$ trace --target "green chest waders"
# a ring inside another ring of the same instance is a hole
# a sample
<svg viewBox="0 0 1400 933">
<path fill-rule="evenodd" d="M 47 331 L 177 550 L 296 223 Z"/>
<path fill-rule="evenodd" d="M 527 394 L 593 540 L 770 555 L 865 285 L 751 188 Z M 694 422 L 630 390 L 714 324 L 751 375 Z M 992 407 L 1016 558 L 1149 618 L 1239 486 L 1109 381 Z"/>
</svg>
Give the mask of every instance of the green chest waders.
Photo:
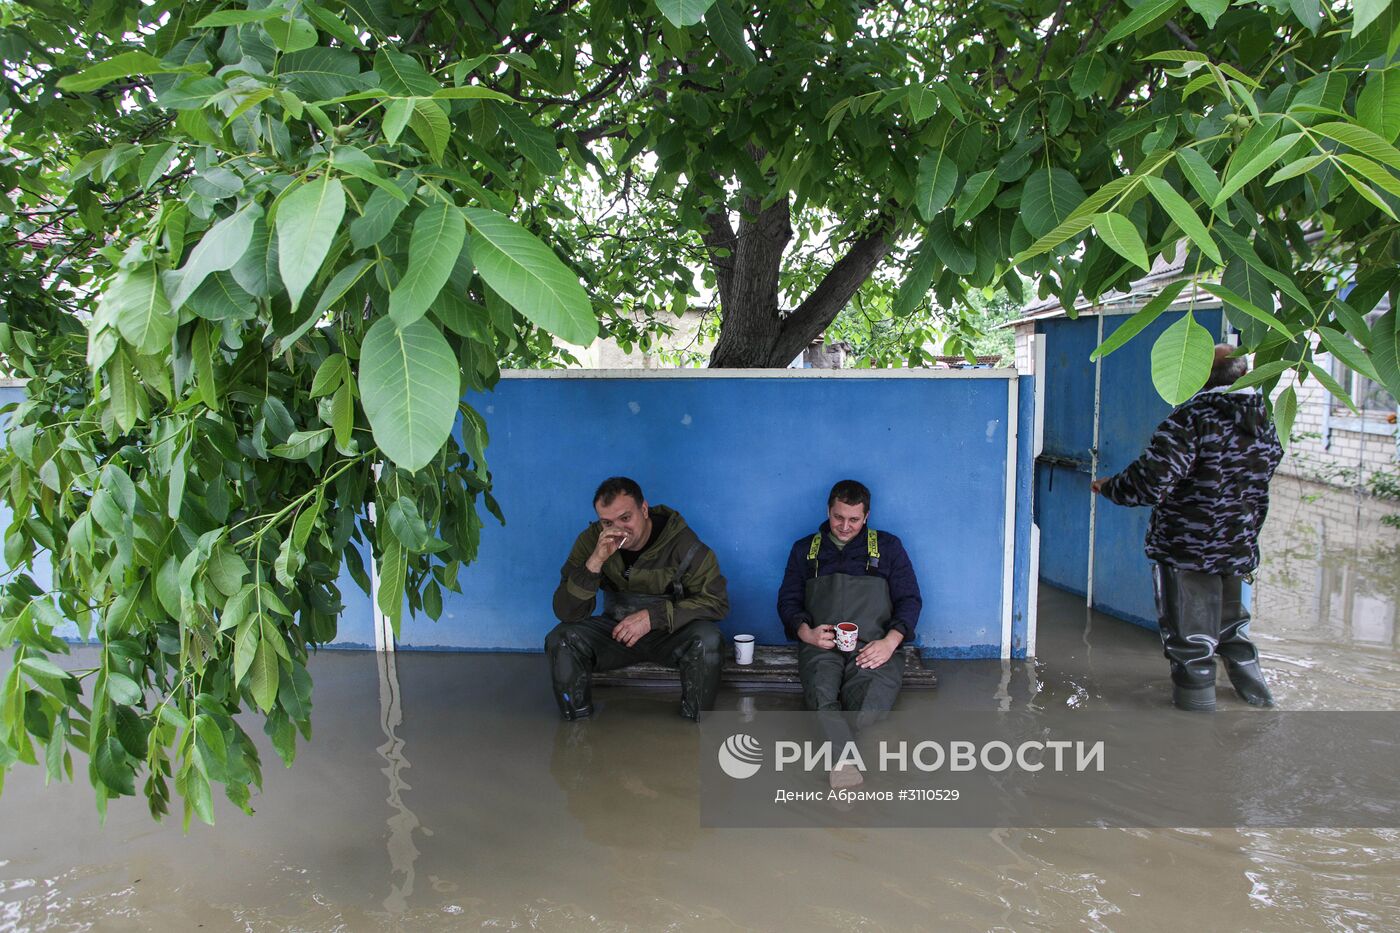
<svg viewBox="0 0 1400 933">
<path fill-rule="evenodd" d="M 884 665 L 875 669 L 859 668 L 854 659 L 866 644 L 884 636 L 892 616 L 892 608 L 887 579 L 870 572 L 862 576 L 841 573 L 818 575 L 815 554 L 821 541 L 815 540 L 810 558 L 814 568 L 804 587 L 805 608 L 812 617 L 812 627 L 849 621 L 859 626 L 857 651 L 844 652 L 834 649 L 823 649 L 804 643 L 798 645 L 799 670 L 807 708 L 819 710 L 842 710 L 876 713 L 891 709 L 901 686 L 904 663 L 902 652 L 896 651 Z M 874 530 L 867 531 L 873 568 L 878 560 L 878 550 L 874 545 Z"/>
</svg>

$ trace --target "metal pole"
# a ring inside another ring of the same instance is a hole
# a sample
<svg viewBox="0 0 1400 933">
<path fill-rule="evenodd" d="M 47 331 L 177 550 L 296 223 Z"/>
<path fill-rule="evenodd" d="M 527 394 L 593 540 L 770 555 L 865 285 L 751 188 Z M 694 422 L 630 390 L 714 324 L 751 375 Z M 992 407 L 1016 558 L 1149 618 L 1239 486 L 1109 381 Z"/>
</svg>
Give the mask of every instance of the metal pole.
<svg viewBox="0 0 1400 933">
<path fill-rule="evenodd" d="M 1090 450 L 1090 476 L 1091 484 L 1097 479 L 1099 454 L 1101 397 L 1101 381 L 1103 358 L 1099 357 L 1095 362 L 1093 430 L 1092 446 Z M 1089 498 L 1089 521 L 1086 605 L 1092 609 L 1094 594 L 1096 527 L 1096 505 L 1097 496 L 1091 491 Z M 1104 316 L 1101 309 L 1096 312 L 1097 320 L 1097 345 L 1103 345 Z"/>
</svg>

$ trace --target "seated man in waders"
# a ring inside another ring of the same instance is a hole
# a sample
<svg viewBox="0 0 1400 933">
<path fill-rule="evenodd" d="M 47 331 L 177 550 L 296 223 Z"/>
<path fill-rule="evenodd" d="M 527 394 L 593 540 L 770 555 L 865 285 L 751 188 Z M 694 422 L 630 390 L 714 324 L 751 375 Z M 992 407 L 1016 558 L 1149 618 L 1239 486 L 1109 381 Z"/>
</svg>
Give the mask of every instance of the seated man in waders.
<svg viewBox="0 0 1400 933">
<path fill-rule="evenodd" d="M 638 484 L 626 477 L 611 477 L 598 486 L 592 503 L 599 518 L 578 536 L 561 571 L 561 579 L 552 601 L 559 623 L 544 641 L 556 698 L 565 720 L 581 719 L 592 715 L 591 674 L 648 660 L 680 668 L 682 716 L 696 720 L 702 710 L 712 709 L 720 681 L 722 634 L 716 622 L 728 613 L 727 587 L 713 552 L 700 541 L 679 513 L 663 505 L 649 506 Z M 599 589 L 605 597 L 602 615 L 593 614 Z"/>
<path fill-rule="evenodd" d="M 828 519 L 814 535 L 801 538 L 792 547 L 778 598 L 778 613 L 788 636 L 798 641 L 798 664 L 806 708 L 817 711 L 858 713 L 857 726 L 862 727 L 892 708 L 902 682 L 904 660 L 899 646 L 912 637 L 923 605 L 915 572 L 899 538 L 867 526 L 871 499 L 870 490 L 855 480 L 842 480 L 833 487 L 828 498 Z M 836 715 L 822 721 L 836 758 L 852 736 L 843 717 Z M 847 652 L 838 649 L 836 626 L 844 622 L 854 623 L 858 629 L 856 649 Z M 831 771 L 832 787 L 851 787 L 863 782 L 858 769 L 848 766 Z"/>
</svg>

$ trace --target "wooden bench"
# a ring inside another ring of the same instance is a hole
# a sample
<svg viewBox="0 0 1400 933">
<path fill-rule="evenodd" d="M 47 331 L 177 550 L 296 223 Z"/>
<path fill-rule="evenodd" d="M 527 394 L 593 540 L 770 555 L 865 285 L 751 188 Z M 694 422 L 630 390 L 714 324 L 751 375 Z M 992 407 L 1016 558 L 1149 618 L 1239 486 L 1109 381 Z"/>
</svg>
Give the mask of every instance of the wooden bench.
<svg viewBox="0 0 1400 933">
<path fill-rule="evenodd" d="M 797 661 L 796 645 L 756 645 L 754 663 L 742 667 L 736 663 L 731 649 L 727 650 L 721 674 L 721 685 L 741 689 L 784 690 L 801 690 Z M 659 688 L 679 686 L 679 675 L 676 669 L 648 662 L 596 674 L 592 680 L 596 685 Z M 902 689 L 927 689 L 937 687 L 937 675 L 927 667 L 914 646 L 902 646 L 906 661 Z"/>
</svg>

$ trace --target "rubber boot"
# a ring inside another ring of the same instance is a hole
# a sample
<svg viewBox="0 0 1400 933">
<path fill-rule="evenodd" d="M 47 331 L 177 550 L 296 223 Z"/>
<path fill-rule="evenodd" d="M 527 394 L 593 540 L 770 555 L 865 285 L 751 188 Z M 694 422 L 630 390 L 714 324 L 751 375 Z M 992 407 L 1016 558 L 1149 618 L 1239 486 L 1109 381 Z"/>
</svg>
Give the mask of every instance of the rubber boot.
<svg viewBox="0 0 1400 933">
<path fill-rule="evenodd" d="M 580 643 L 583 634 L 560 625 L 546 637 L 546 653 L 550 668 L 553 692 L 563 718 L 570 721 L 588 718 L 594 713 L 591 698 L 591 672 L 584 658 L 580 658 L 580 652 L 586 651 L 586 646 Z"/>
<path fill-rule="evenodd" d="M 1238 695 L 1252 706 L 1270 707 L 1275 703 L 1262 673 L 1258 650 L 1249 636 L 1250 612 L 1245 608 L 1242 597 L 1242 578 L 1235 576 L 1224 578 L 1222 609 L 1222 627 L 1217 652 L 1225 661 L 1228 676 Z"/>
<path fill-rule="evenodd" d="M 1252 706 L 1263 707 L 1273 707 L 1274 701 L 1263 675 L 1261 667 L 1257 659 L 1241 663 L 1234 662 L 1227 659 L 1227 673 L 1231 683 L 1239 696 Z"/>
<path fill-rule="evenodd" d="M 681 683 L 681 695 L 680 716 L 697 722 L 701 712 L 713 709 L 719 686 L 722 662 L 722 634 L 714 624 L 695 623 L 695 635 L 684 648 L 677 659 Z"/>
<path fill-rule="evenodd" d="M 1216 708 L 1215 683 L 1186 685 L 1173 682 L 1173 705 L 1178 709 L 1191 712 L 1214 712 Z"/>
<path fill-rule="evenodd" d="M 1220 633 L 1221 596 L 1221 580 L 1219 576 L 1174 568 L 1159 563 L 1154 566 L 1154 586 L 1159 616 L 1159 629 L 1165 657 L 1169 660 L 1173 685 L 1173 704 L 1179 709 L 1195 712 L 1213 712 L 1216 708 L 1215 682 L 1216 668 L 1214 656 Z"/>
</svg>

